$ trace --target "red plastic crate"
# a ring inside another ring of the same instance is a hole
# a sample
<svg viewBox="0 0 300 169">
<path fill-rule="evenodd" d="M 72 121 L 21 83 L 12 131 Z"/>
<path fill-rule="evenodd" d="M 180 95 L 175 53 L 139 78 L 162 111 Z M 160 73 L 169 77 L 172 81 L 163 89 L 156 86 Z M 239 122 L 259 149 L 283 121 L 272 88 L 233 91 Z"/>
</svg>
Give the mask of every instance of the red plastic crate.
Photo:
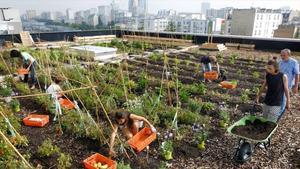
<svg viewBox="0 0 300 169">
<path fill-rule="evenodd" d="M 224 88 L 229 89 L 233 89 L 237 87 L 237 85 L 232 83 L 228 81 L 223 81 L 219 84 Z"/>
<path fill-rule="evenodd" d="M 209 72 L 205 72 L 204 74 L 204 78 L 208 80 L 217 80 L 218 78 L 218 73 L 215 71 L 211 71 Z"/>
<path fill-rule="evenodd" d="M 62 108 L 69 110 L 74 109 L 75 108 L 75 104 L 71 101 L 67 99 L 61 99 L 59 100 L 61 107 L 62 105 Z"/>
<path fill-rule="evenodd" d="M 129 140 L 128 139 L 128 144 L 134 149 L 138 152 L 141 152 L 143 150 L 157 138 L 156 133 L 153 133 L 150 128 L 145 127 L 135 135 Z"/>
<path fill-rule="evenodd" d="M 117 163 L 114 161 L 98 153 L 95 154 L 89 157 L 83 161 L 85 168 L 86 169 L 96 169 L 93 165 L 95 164 L 93 163 L 97 163 L 99 162 L 103 164 L 107 164 L 108 165 L 108 169 L 117 169 Z"/>
<path fill-rule="evenodd" d="M 17 72 L 20 76 L 21 75 L 29 74 L 29 71 L 28 70 L 24 68 L 21 68 L 17 70 Z"/>
<path fill-rule="evenodd" d="M 46 115 L 31 114 L 29 115 L 23 119 L 23 123 L 27 126 L 42 127 L 46 125 L 49 121 L 49 117 L 50 116 Z"/>
</svg>

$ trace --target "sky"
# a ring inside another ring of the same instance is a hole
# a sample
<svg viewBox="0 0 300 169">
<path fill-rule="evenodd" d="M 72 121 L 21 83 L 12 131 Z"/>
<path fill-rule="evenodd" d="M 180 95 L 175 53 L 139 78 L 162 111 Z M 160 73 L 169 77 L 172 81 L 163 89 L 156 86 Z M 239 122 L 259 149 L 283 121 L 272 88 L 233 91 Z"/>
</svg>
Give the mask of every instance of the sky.
<svg viewBox="0 0 300 169">
<path fill-rule="evenodd" d="M 288 6 L 292 9 L 300 10 L 300 0 L 148 0 L 149 4 L 149 13 L 157 13 L 158 10 L 163 9 L 173 9 L 179 12 L 201 12 L 201 2 L 211 2 L 211 8 L 218 8 L 227 7 L 244 8 L 257 7 L 268 8 L 272 8 L 277 9 L 284 6 Z M 0 7 L 11 7 L 19 9 L 23 14 L 26 9 L 34 9 L 38 11 L 65 11 L 68 7 L 75 11 L 80 10 L 84 10 L 98 6 L 103 5 L 109 5 L 113 0 L 0 0 Z M 121 9 L 128 9 L 128 0 L 114 0 L 119 5 Z"/>
</svg>

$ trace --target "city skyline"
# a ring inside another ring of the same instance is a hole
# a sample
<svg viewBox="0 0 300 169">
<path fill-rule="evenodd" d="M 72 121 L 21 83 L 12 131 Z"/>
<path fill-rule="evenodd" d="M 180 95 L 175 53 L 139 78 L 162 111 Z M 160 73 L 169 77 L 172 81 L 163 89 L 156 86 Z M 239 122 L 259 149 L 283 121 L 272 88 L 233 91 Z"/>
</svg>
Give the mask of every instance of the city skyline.
<svg viewBox="0 0 300 169">
<path fill-rule="evenodd" d="M 201 2 L 211 2 L 211 8 L 233 7 L 238 8 L 248 8 L 253 7 L 270 8 L 274 9 L 286 6 L 292 9 L 300 10 L 300 0 L 285 0 L 284 2 L 280 0 L 252 0 L 248 1 L 232 0 L 186 0 L 184 1 L 178 0 L 174 3 L 175 0 L 148 0 L 149 6 L 149 13 L 157 13 L 158 10 L 167 9 L 171 9 L 175 10 L 179 12 L 201 12 Z M 34 0 L 25 0 L 21 2 L 17 0 L 1 0 L 5 2 L 1 2 L 2 7 L 10 7 L 19 9 L 21 13 L 25 13 L 25 11 L 31 9 L 39 11 L 37 12 L 48 11 L 58 11 L 65 12 L 68 7 L 75 11 L 84 10 L 98 6 L 105 5 L 109 5 L 113 0 L 68 0 L 61 1 L 55 0 L 40 0 L 38 3 Z M 128 0 L 115 0 L 119 7 L 124 10 L 128 10 Z M 42 5 L 46 3 L 48 5 Z M 169 5 L 172 4 L 172 6 Z"/>
</svg>

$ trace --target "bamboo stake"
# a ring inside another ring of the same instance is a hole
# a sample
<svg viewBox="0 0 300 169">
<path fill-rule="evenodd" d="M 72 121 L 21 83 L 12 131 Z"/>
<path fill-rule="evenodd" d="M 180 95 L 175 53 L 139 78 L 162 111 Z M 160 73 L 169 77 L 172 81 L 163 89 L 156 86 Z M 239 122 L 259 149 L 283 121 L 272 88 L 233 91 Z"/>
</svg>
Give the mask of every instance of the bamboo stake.
<svg viewBox="0 0 300 169">
<path fill-rule="evenodd" d="M 26 95 L 20 96 L 13 96 L 8 98 L 24 98 L 31 97 L 40 96 L 49 95 L 52 93 L 39 93 L 37 94 Z M 84 87 L 73 89 L 62 91 L 62 93 L 66 93 L 74 91 L 87 89 L 91 88 L 95 88 L 97 86 L 90 86 L 88 87 Z M 0 99 L 4 100 L 8 97 L 1 97 Z"/>
<path fill-rule="evenodd" d="M 17 154 L 29 168 L 33 168 L 29 163 L 21 154 L 9 140 L 3 133 L 0 129 L 0 134 L 4 140 L 8 143 L 9 147 L 10 145 L 12 149 L 13 147 L 13 149 Z"/>
</svg>

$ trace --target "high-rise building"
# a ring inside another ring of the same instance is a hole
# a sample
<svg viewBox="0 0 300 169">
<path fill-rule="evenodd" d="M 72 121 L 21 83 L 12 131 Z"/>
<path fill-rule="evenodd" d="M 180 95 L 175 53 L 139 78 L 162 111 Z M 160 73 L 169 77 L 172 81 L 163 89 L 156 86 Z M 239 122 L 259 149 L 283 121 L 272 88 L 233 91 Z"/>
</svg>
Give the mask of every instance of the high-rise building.
<svg viewBox="0 0 300 169">
<path fill-rule="evenodd" d="M 19 34 L 23 29 L 20 15 L 19 10 L 11 8 L 0 8 L 0 34 Z"/>
<path fill-rule="evenodd" d="M 112 21 L 111 14 L 112 9 L 111 6 L 98 6 L 98 14 L 100 18 L 102 24 L 106 26 L 107 25 Z"/>
<path fill-rule="evenodd" d="M 91 14 L 88 18 L 88 22 L 86 22 L 90 25 L 95 27 L 96 26 L 99 24 L 99 16 L 94 14 L 92 16 Z"/>
<path fill-rule="evenodd" d="M 42 12 L 41 15 L 41 19 L 50 20 L 54 20 L 55 18 L 54 13 L 52 12 Z"/>
<path fill-rule="evenodd" d="M 235 9 L 233 10 L 231 27 L 231 34 L 234 35 L 254 36 L 255 37 L 273 37 L 274 32 L 282 22 L 282 17 L 281 10 L 264 9 L 256 8 L 252 8 L 250 9 Z"/>
<path fill-rule="evenodd" d="M 128 3 L 128 11 L 132 13 L 133 17 L 136 17 L 138 14 L 138 0 L 129 0 Z"/>
<path fill-rule="evenodd" d="M 74 13 L 72 9 L 68 8 L 66 11 L 66 22 L 69 23 L 74 23 L 74 19 L 75 19 Z"/>
<path fill-rule="evenodd" d="M 145 16 L 148 12 L 148 0 L 138 0 L 138 11 L 139 15 Z"/>
<path fill-rule="evenodd" d="M 210 3 L 208 2 L 202 2 L 201 5 L 201 12 L 202 14 L 206 14 L 207 10 L 211 9 L 210 8 Z"/>
<path fill-rule="evenodd" d="M 27 10 L 26 12 L 27 20 L 31 20 L 35 18 L 36 18 L 37 15 L 36 10 Z"/>
</svg>

